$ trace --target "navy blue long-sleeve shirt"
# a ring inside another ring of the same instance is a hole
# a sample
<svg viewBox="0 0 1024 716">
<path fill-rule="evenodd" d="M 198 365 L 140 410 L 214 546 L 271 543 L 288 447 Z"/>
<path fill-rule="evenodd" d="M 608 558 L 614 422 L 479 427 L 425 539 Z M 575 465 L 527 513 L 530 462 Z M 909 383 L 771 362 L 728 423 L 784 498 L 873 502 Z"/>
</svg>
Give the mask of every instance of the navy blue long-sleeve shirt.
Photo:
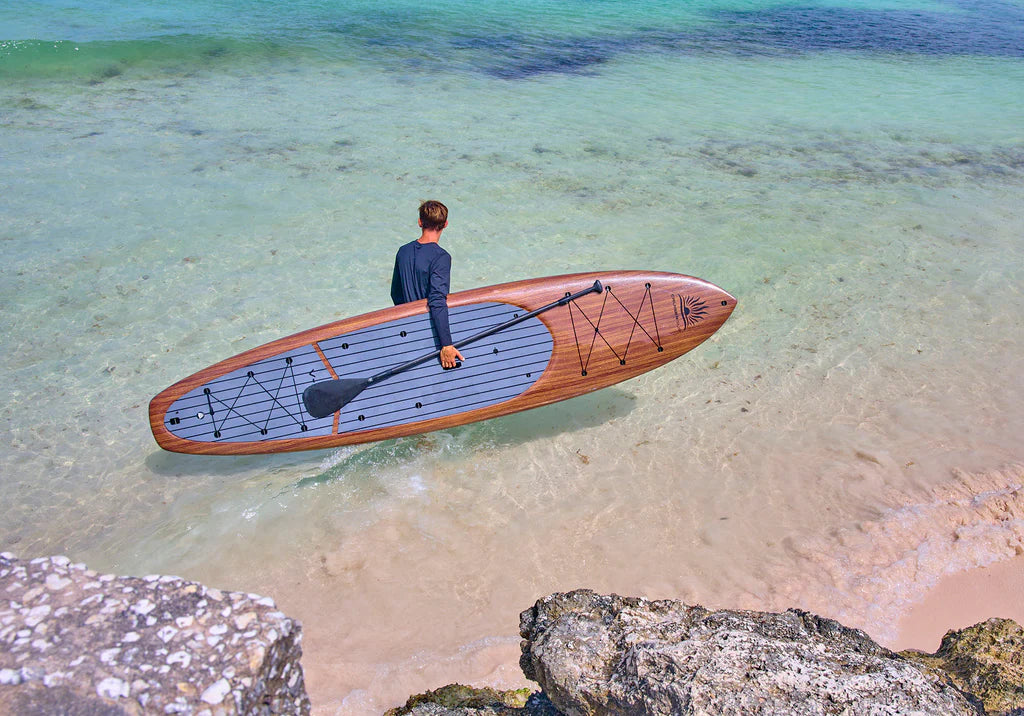
<svg viewBox="0 0 1024 716">
<path fill-rule="evenodd" d="M 391 291 L 391 296 L 395 305 L 426 298 L 433 328 L 441 347 L 452 345 L 447 303 L 450 281 L 451 255 L 436 243 L 423 243 L 413 241 L 400 247 L 396 255 Z"/>
</svg>

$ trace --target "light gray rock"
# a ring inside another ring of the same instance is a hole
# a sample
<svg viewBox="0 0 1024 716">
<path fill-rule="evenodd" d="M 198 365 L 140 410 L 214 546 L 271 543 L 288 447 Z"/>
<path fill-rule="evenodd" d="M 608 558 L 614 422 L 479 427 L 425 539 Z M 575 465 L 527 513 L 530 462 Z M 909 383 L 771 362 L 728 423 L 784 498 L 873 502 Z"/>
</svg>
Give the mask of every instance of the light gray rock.
<svg viewBox="0 0 1024 716">
<path fill-rule="evenodd" d="M 255 595 L 222 591 L 176 577 L 152 576 L 141 578 L 100 575 L 61 556 L 24 561 L 4 552 L 0 557 L 0 714 L 60 714 L 90 716 L 125 714 L 307 714 L 310 708 L 301 665 L 301 629 L 299 623 L 277 610 L 272 600 Z"/>
<path fill-rule="evenodd" d="M 557 709 L 571 716 L 583 714 L 980 714 L 978 703 L 954 687 L 941 673 L 927 670 L 874 643 L 865 633 L 809 613 L 792 609 L 782 614 L 741 611 L 712 611 L 674 601 L 658 601 L 602 595 L 586 590 L 548 596 L 521 614 L 522 651 L 521 663 L 525 676 L 537 682 Z"/>
</svg>

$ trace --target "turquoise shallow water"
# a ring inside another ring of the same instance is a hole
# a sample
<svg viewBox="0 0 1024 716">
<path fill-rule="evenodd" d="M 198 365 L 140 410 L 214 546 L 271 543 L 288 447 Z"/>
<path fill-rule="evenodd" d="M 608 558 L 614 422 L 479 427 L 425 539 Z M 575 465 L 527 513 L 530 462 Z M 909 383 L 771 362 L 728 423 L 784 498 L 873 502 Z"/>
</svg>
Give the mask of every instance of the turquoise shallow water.
<svg viewBox="0 0 1024 716">
<path fill-rule="evenodd" d="M 890 639 L 900 614 L 945 572 L 1006 559 L 1021 547 L 1022 328 L 1024 155 L 1024 36 L 1020 3 L 527 3 L 321 3 L 19 4 L 0 7 L 0 371 L 9 392 L 0 407 L 0 548 L 28 557 L 58 552 L 119 573 L 172 572 L 227 588 L 268 593 L 306 625 L 306 676 L 323 713 L 378 713 L 415 692 L 453 681 L 518 685 L 517 612 L 551 590 L 581 587 L 758 609 L 803 605 Z M 145 405 L 159 389 L 213 362 L 282 335 L 386 305 L 393 250 L 415 235 L 415 206 L 429 196 L 447 201 L 453 218 L 443 240 L 455 256 L 454 289 L 571 271 L 618 268 L 673 270 L 706 278 L 738 296 L 739 308 L 719 334 L 688 357 L 626 384 L 545 409 L 415 439 L 310 454 L 216 459 L 163 454 L 149 436 Z"/>
</svg>

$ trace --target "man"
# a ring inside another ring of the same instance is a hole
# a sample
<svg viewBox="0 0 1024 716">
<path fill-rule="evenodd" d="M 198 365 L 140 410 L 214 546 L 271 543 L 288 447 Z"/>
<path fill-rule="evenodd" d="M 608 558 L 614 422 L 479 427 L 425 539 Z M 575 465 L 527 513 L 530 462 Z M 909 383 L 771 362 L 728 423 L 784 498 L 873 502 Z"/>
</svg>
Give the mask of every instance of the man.
<svg viewBox="0 0 1024 716">
<path fill-rule="evenodd" d="M 391 293 L 395 305 L 426 298 L 434 333 L 441 346 L 440 359 L 442 367 L 446 369 L 455 368 L 458 361 L 464 360 L 463 356 L 454 346 L 450 331 L 447 301 L 450 281 L 451 255 L 438 245 L 441 235 L 448 224 L 448 208 L 441 202 L 430 200 L 422 203 L 419 208 L 419 223 L 422 233 L 418 239 L 402 246 L 396 254 Z"/>
</svg>

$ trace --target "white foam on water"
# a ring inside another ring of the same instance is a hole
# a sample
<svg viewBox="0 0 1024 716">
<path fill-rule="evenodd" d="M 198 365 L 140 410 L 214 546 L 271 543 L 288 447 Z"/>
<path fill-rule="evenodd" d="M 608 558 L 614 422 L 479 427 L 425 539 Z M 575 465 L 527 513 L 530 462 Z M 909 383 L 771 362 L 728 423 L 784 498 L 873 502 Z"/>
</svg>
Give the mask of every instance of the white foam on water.
<svg viewBox="0 0 1024 716">
<path fill-rule="evenodd" d="M 848 624 L 862 628 L 883 643 L 895 638 L 900 617 L 944 576 L 992 564 L 1024 554 L 1024 467 L 1017 465 L 1005 469 L 975 473 L 956 470 L 952 479 L 935 487 L 923 501 L 906 494 L 888 494 L 887 499 L 893 505 L 876 516 L 816 537 L 795 539 L 789 547 L 798 565 L 788 565 L 769 599 L 776 605 L 798 604 L 826 612 Z"/>
</svg>

